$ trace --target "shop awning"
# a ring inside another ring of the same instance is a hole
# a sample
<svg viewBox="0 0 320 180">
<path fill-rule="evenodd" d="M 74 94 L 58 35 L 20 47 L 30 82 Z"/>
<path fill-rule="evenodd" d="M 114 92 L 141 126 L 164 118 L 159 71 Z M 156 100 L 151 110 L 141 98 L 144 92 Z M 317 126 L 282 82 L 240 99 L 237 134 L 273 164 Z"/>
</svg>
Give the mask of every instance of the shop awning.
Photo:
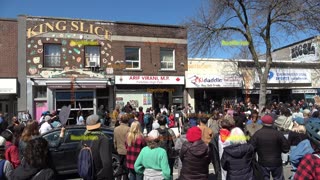
<svg viewBox="0 0 320 180">
<path fill-rule="evenodd" d="M 107 85 L 109 81 L 76 81 L 72 82 L 71 80 L 68 80 L 64 81 L 47 81 L 46 84 L 50 89 L 70 89 L 72 84 L 73 86 L 73 88 L 79 89 L 84 88 L 88 89 L 89 88 L 95 88 L 93 89 L 100 88 L 106 88 Z"/>
</svg>

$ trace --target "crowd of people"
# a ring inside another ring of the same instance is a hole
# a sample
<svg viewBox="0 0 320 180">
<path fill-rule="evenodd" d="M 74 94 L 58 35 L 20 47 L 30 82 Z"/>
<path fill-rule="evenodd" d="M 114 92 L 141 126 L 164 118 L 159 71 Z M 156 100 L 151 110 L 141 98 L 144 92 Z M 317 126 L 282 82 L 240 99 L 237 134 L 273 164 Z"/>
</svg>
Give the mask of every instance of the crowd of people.
<svg viewBox="0 0 320 180">
<path fill-rule="evenodd" d="M 172 179 L 174 166 L 178 169 L 178 179 L 209 179 L 209 164 L 213 163 L 216 179 L 221 180 L 244 179 L 271 179 L 284 179 L 283 166 L 289 164 L 292 168 L 291 179 L 320 179 L 320 107 L 316 104 L 311 106 L 306 105 L 303 100 L 298 102 L 286 103 L 275 103 L 269 104 L 259 112 L 259 108 L 255 105 L 240 103 L 233 105 L 227 104 L 220 109 L 212 107 L 212 114 L 197 113 L 191 108 L 185 108 L 179 107 L 167 109 L 163 106 L 156 116 L 152 108 L 148 108 L 144 111 L 140 106 L 137 111 L 129 103 L 122 109 L 117 106 L 111 114 L 98 113 L 84 118 L 82 114 L 78 112 L 77 125 L 86 125 L 87 130 L 84 135 L 95 135 L 100 138 L 92 141 L 91 147 L 95 171 L 94 179 L 148 179 L 152 180 Z M 41 121 L 29 120 L 26 124 L 19 122 L 15 116 L 9 121 L 3 119 L 0 114 L 1 123 L 7 122 L 7 127 L 1 125 L 0 150 L 0 168 L 3 167 L 3 178 L 8 179 L 54 179 L 54 169 L 50 168 L 48 146 L 54 147 L 60 144 L 50 144 L 38 135 L 62 125 L 52 126 L 52 122 L 59 122 L 57 113 L 44 112 Z M 116 150 L 120 159 L 120 167 L 116 174 L 113 173 L 112 160 L 112 147 Z M 101 131 L 101 126 L 109 126 L 114 128 L 113 144 L 111 144 Z M 61 128 L 60 139 L 64 137 L 65 128 Z"/>
</svg>

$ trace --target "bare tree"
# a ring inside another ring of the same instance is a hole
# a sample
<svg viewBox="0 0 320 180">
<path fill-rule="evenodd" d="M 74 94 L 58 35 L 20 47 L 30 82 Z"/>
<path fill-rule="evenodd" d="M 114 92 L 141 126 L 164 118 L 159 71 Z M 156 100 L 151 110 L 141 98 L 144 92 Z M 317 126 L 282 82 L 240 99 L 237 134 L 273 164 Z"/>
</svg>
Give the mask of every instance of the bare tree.
<svg viewBox="0 0 320 180">
<path fill-rule="evenodd" d="M 204 54 L 213 49 L 221 46 L 221 42 L 236 39 L 246 41 L 245 46 L 248 48 L 260 81 L 260 86 L 259 107 L 262 108 L 266 102 L 266 90 L 268 75 L 272 62 L 272 47 L 279 39 L 284 37 L 291 38 L 300 33 L 311 34 L 319 33 L 320 27 L 320 0 L 208 0 L 208 3 L 200 9 L 198 15 L 187 20 L 186 24 L 189 34 L 189 48 L 191 55 Z M 259 54 L 264 54 L 265 63 L 259 63 Z"/>
</svg>

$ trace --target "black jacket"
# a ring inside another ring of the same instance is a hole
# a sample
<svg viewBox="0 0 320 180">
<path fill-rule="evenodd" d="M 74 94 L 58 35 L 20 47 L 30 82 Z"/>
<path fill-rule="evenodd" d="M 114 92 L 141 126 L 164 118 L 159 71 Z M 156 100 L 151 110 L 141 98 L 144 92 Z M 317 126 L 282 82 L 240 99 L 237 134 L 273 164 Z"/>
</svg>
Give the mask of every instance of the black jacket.
<svg viewBox="0 0 320 180">
<path fill-rule="evenodd" d="M 209 149 L 207 145 L 201 140 L 200 140 L 193 143 L 188 142 L 184 142 L 181 149 L 180 154 L 180 158 L 182 162 L 182 167 L 179 180 L 189 180 L 187 179 L 194 180 L 207 180 L 208 178 L 210 160 L 209 153 Z"/>
<path fill-rule="evenodd" d="M 277 167 L 282 166 L 282 162 L 281 153 L 287 153 L 290 149 L 290 147 L 288 141 L 281 132 L 278 131 L 272 127 L 266 126 L 264 126 L 254 134 L 251 139 L 250 142 L 253 146 L 258 154 L 258 163 L 263 166 L 266 167 Z"/>
<path fill-rule="evenodd" d="M 12 180 L 49 180 L 53 180 L 55 179 L 54 175 L 54 171 L 50 169 L 45 169 L 41 170 L 41 168 L 36 168 L 31 166 L 27 163 L 24 161 L 22 161 L 22 164 L 15 169 L 14 170 L 11 175 L 10 178 Z M 36 173 L 41 172 L 38 174 Z"/>
<path fill-rule="evenodd" d="M 92 143 L 91 149 L 94 162 L 95 171 L 97 180 L 103 180 L 114 179 L 113 177 L 112 156 L 112 145 L 107 137 L 103 135 L 99 135 L 98 133 L 100 132 L 96 131 L 92 132 L 94 133 L 88 133 L 85 135 L 89 135 L 93 136 L 97 134 L 98 138 L 97 140 L 93 140 Z M 82 142 L 80 142 L 80 147 L 82 147 Z M 91 145 L 89 140 L 88 144 Z"/>
<path fill-rule="evenodd" d="M 228 146 L 224 148 L 223 154 L 221 160 L 221 165 L 223 169 L 227 171 L 227 180 L 237 180 L 242 179 L 249 180 L 253 179 L 252 160 L 254 156 L 254 149 L 252 145 L 250 144 L 234 144 Z"/>
<path fill-rule="evenodd" d="M 220 180 L 222 179 L 221 174 L 221 169 L 219 153 L 219 147 L 218 143 L 219 139 L 219 133 L 216 133 L 214 137 L 209 144 L 209 146 L 211 154 L 211 161 L 214 167 L 215 172 L 215 176 L 216 180 Z"/>
</svg>

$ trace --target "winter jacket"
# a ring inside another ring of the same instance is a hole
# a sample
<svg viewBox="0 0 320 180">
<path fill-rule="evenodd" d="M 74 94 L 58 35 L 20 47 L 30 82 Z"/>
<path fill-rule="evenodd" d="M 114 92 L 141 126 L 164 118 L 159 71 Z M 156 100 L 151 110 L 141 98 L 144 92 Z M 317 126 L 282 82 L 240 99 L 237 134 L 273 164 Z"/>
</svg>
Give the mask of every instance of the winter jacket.
<svg viewBox="0 0 320 180">
<path fill-rule="evenodd" d="M 122 155 L 126 155 L 126 148 L 125 146 L 126 136 L 129 131 L 130 127 L 127 125 L 129 124 L 121 123 L 120 126 L 116 127 L 114 130 L 114 148 L 117 150 L 118 154 Z"/>
<path fill-rule="evenodd" d="M 93 158 L 96 175 L 96 180 L 109 180 L 114 179 L 113 175 L 112 158 L 112 145 L 109 140 L 108 137 L 104 136 L 102 132 L 100 131 L 87 131 L 86 130 L 85 135 L 92 136 L 98 136 L 98 140 L 93 140 L 91 145 L 90 141 L 85 143 L 89 143 L 91 146 L 92 156 Z M 80 142 L 79 145 L 81 148 L 83 142 Z"/>
<path fill-rule="evenodd" d="M 10 178 L 12 180 L 49 180 L 53 180 L 55 179 L 54 175 L 54 171 L 51 169 L 44 168 L 46 169 L 37 168 L 30 166 L 26 161 L 22 161 L 22 164 L 19 166 L 14 170 L 13 171 Z M 38 173 L 40 174 L 37 174 Z"/>
<path fill-rule="evenodd" d="M 207 180 L 208 178 L 210 159 L 209 149 L 207 145 L 201 140 L 200 140 L 193 143 L 187 142 L 183 144 L 179 155 L 182 162 L 182 167 L 179 180 L 188 180 L 188 179 L 192 180 L 196 179 L 197 180 Z"/>
<path fill-rule="evenodd" d="M 250 142 L 253 146 L 258 154 L 258 162 L 261 166 L 268 167 L 277 167 L 282 166 L 282 162 L 281 153 L 286 153 L 289 151 L 290 147 L 288 141 L 281 132 L 277 131 L 277 130 L 270 126 L 264 126 L 254 134 L 250 140 Z"/>
<path fill-rule="evenodd" d="M 221 165 L 223 169 L 227 171 L 227 180 L 235 180 L 244 179 L 249 180 L 253 179 L 253 172 L 252 167 L 251 165 L 254 154 L 254 149 L 252 145 L 250 144 L 234 144 L 228 146 L 224 148 L 224 150 L 221 161 Z"/>
<path fill-rule="evenodd" d="M 6 149 L 5 152 L 5 156 L 6 160 L 8 160 L 13 166 L 13 168 L 15 168 L 20 165 L 19 154 L 19 152 L 18 147 L 11 143 L 12 142 L 6 141 L 5 145 Z"/>
</svg>

